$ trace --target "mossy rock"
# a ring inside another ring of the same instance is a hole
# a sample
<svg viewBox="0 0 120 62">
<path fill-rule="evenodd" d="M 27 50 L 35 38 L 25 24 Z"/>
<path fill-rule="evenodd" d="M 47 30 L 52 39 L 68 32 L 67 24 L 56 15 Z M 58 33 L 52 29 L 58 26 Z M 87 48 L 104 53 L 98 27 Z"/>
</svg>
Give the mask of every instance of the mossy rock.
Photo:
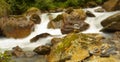
<svg viewBox="0 0 120 62">
<path fill-rule="evenodd" d="M 95 47 L 96 46 L 100 46 L 102 44 L 99 39 L 95 36 L 97 36 L 97 34 L 86 34 L 78 33 L 80 34 L 71 33 L 61 39 L 61 42 L 57 43 L 58 44 L 53 45 L 52 49 L 50 53 L 47 57 L 49 62 L 58 62 L 63 61 L 61 62 L 69 61 L 74 62 L 81 61 L 90 56 L 89 51 L 89 49 Z"/>
<path fill-rule="evenodd" d="M 29 16 L 33 14 L 37 14 L 40 15 L 41 13 L 40 9 L 39 9 L 35 7 L 32 7 L 28 9 L 23 15 L 25 16 Z"/>
</svg>

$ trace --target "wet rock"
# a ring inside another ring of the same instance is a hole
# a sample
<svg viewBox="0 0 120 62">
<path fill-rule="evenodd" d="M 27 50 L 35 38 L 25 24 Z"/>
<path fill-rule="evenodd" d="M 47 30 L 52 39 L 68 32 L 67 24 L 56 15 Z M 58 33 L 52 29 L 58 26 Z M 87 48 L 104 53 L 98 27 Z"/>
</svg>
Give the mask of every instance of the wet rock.
<svg viewBox="0 0 120 62">
<path fill-rule="evenodd" d="M 73 18 L 74 16 L 76 20 L 77 19 L 83 21 L 86 19 L 86 12 L 85 14 L 84 10 L 80 9 L 74 9 L 70 14 Z"/>
<path fill-rule="evenodd" d="M 65 12 L 69 14 L 74 10 L 73 7 L 68 7 L 70 8 L 67 8 Z"/>
<path fill-rule="evenodd" d="M 69 13 L 71 14 L 65 13 L 61 14 L 56 17 L 55 19 L 51 20 L 48 24 L 48 28 L 55 28 L 53 29 L 58 28 L 60 28 L 62 33 L 65 34 L 76 31 L 76 32 L 83 31 L 89 28 L 89 24 L 88 24 L 85 22 L 84 21 L 86 17 L 86 16 L 85 12 L 81 9 L 75 9 L 71 12 Z"/>
<path fill-rule="evenodd" d="M 89 17 L 95 17 L 95 16 L 92 12 L 88 11 L 87 10 L 86 15 Z"/>
<path fill-rule="evenodd" d="M 20 57 L 24 57 L 25 53 L 19 46 L 16 46 L 15 48 L 14 46 L 12 52 L 13 56 Z"/>
<path fill-rule="evenodd" d="M 35 52 L 40 55 L 45 55 L 49 54 L 51 49 L 50 46 L 46 45 L 42 45 L 44 46 L 39 46 L 33 50 Z"/>
<path fill-rule="evenodd" d="M 39 9 L 35 7 L 32 7 L 28 9 L 23 15 L 27 16 L 31 16 L 32 14 L 36 14 L 40 15 L 41 13 L 40 9 Z"/>
<path fill-rule="evenodd" d="M 36 36 L 31 39 L 30 38 L 30 42 L 35 42 L 41 38 L 44 38 L 51 35 L 48 33 L 43 33 L 41 34 L 40 34 Z"/>
<path fill-rule="evenodd" d="M 79 61 L 80 62 L 89 57 L 90 56 L 89 51 L 89 49 L 95 47 L 95 46 L 100 47 L 101 45 L 101 44 L 100 40 L 97 39 L 98 37 L 95 38 L 93 37 L 98 35 L 96 34 L 97 35 L 93 34 L 86 34 L 78 33 L 80 34 L 71 33 L 66 36 L 62 38 L 61 42 L 58 43 L 53 45 L 54 46 L 50 48 L 52 48 L 50 53 L 47 57 L 48 61 L 51 62 L 61 62 L 59 61 L 68 62 L 78 62 Z"/>
<path fill-rule="evenodd" d="M 106 11 L 102 8 L 98 8 L 93 11 L 97 12 L 102 12 Z"/>
<path fill-rule="evenodd" d="M 34 52 L 28 51 L 26 53 L 25 51 L 25 55 L 27 58 L 34 57 L 36 54 Z"/>
<path fill-rule="evenodd" d="M 108 1 L 104 3 L 102 7 L 107 11 L 111 11 L 120 10 L 120 6 L 119 3 L 120 5 L 120 0 L 108 0 Z"/>
<path fill-rule="evenodd" d="M 101 22 L 102 26 L 104 27 L 101 31 L 107 32 L 111 32 L 120 31 L 120 13 L 116 13 L 118 14 L 115 14 L 107 18 Z"/>
<path fill-rule="evenodd" d="M 113 39 L 116 40 L 120 40 L 120 32 L 118 31 L 119 32 L 115 32 L 113 36 Z"/>
<path fill-rule="evenodd" d="M 87 3 L 87 7 L 92 8 L 97 6 L 97 3 L 93 1 L 91 1 Z"/>
<path fill-rule="evenodd" d="M 61 29 L 62 34 L 67 34 L 72 32 L 76 32 L 77 33 L 85 30 L 89 28 L 89 24 L 88 24 L 85 22 L 73 21 L 71 20 L 70 22 L 66 22 L 66 25 L 65 23 Z M 72 22 L 72 23 L 71 24 L 71 22 Z"/>
<path fill-rule="evenodd" d="M 60 42 L 61 40 L 61 38 L 53 38 L 51 41 L 52 45 L 54 45 Z"/>
<path fill-rule="evenodd" d="M 27 21 L 27 18 L 23 16 L 19 16 L 15 15 L 16 16 L 10 16 L 8 20 L 2 25 L 1 30 L 2 30 L 4 35 L 7 37 L 19 38 L 23 38 L 27 36 L 32 32 L 34 27 L 34 23 L 31 21 Z"/>
<path fill-rule="evenodd" d="M 40 24 L 41 20 L 40 16 L 36 14 L 32 14 L 30 18 L 30 21 L 32 21 L 36 24 Z"/>
</svg>

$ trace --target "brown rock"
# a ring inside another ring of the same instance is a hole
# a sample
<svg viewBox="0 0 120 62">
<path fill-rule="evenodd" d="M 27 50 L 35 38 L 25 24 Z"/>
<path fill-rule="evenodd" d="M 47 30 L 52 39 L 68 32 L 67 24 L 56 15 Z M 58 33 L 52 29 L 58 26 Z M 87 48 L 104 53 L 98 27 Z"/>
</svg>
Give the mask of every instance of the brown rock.
<svg viewBox="0 0 120 62">
<path fill-rule="evenodd" d="M 39 9 L 35 7 L 32 7 L 28 9 L 23 15 L 27 16 L 31 16 L 32 14 L 36 14 L 40 15 L 41 13 L 40 9 Z"/>
<path fill-rule="evenodd" d="M 36 24 L 40 24 L 41 20 L 42 19 L 38 16 L 40 15 L 34 14 L 32 14 L 30 18 L 30 21 L 32 21 Z"/>
<path fill-rule="evenodd" d="M 69 14 L 74 10 L 73 7 L 68 7 L 70 8 L 67 8 L 65 12 Z"/>
<path fill-rule="evenodd" d="M 53 38 L 51 41 L 52 45 L 54 45 L 60 42 L 61 40 L 61 38 Z"/>
<path fill-rule="evenodd" d="M 94 38 L 96 37 L 93 37 L 98 35 L 96 34 L 97 35 L 93 34 L 94 35 L 90 34 L 86 34 L 78 33 L 80 34 L 71 33 L 66 36 L 62 38 L 61 42 L 57 43 L 58 44 L 52 45 L 54 46 L 50 48 L 52 48 L 50 54 L 47 56 L 48 62 L 61 62 L 59 61 L 64 62 L 79 62 L 77 61 L 81 62 L 85 60 L 85 59 L 90 57 L 89 50 L 94 47 L 96 46 L 99 47 L 101 46 L 101 44 L 100 40 L 96 39 L 99 37 Z"/>
<path fill-rule="evenodd" d="M 97 3 L 93 1 L 91 1 L 87 3 L 87 7 L 88 7 L 92 8 L 97 6 Z"/>
<path fill-rule="evenodd" d="M 89 24 L 85 23 L 87 22 L 84 22 L 80 21 L 82 22 L 76 21 L 72 21 L 72 24 L 71 22 L 67 22 L 66 25 L 65 23 L 61 29 L 62 34 L 67 34 L 72 32 L 76 32 L 77 33 L 81 31 L 83 31 L 89 28 Z M 67 23 L 68 23 L 68 24 L 67 25 Z"/>
<path fill-rule="evenodd" d="M 36 42 L 38 39 L 48 37 L 46 36 L 50 36 L 50 34 L 48 33 L 44 33 L 40 34 L 34 37 L 29 41 L 32 42 Z"/>
<path fill-rule="evenodd" d="M 23 57 L 25 53 L 19 46 L 17 46 L 13 48 L 13 53 L 12 51 L 13 56 L 19 57 Z"/>
<path fill-rule="evenodd" d="M 92 12 L 88 11 L 87 10 L 86 15 L 89 17 L 95 17 L 95 16 Z"/>
<path fill-rule="evenodd" d="M 107 11 L 111 11 L 120 10 L 120 6 L 119 3 L 120 5 L 120 0 L 108 0 L 108 1 L 104 3 L 102 7 Z"/>
<path fill-rule="evenodd" d="M 102 12 L 106 11 L 102 8 L 98 8 L 93 11 L 97 12 Z"/>
<path fill-rule="evenodd" d="M 26 18 L 22 16 L 10 16 L 8 21 L 4 23 L 4 24 L 1 29 L 2 29 L 4 35 L 8 37 L 19 38 L 23 38 L 27 36 L 33 31 L 34 23 L 31 21 L 27 21 L 27 18 Z"/>
<path fill-rule="evenodd" d="M 100 31 L 111 32 L 120 31 L 120 13 L 116 13 L 118 14 L 115 14 L 107 18 L 101 22 L 101 23 L 104 28 Z"/>
<path fill-rule="evenodd" d="M 50 46 L 44 45 L 43 46 L 39 46 L 33 50 L 35 52 L 40 55 L 45 55 L 49 54 L 51 49 Z"/>
</svg>

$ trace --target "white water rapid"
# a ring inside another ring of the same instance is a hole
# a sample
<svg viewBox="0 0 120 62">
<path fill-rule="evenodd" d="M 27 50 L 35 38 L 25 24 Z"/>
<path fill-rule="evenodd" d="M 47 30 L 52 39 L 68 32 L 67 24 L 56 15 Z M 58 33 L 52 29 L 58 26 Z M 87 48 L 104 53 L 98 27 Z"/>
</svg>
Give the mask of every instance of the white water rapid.
<svg viewBox="0 0 120 62">
<path fill-rule="evenodd" d="M 52 37 L 48 37 L 43 39 L 41 39 L 34 43 L 30 43 L 30 41 L 29 40 L 35 36 L 42 33 L 49 33 L 53 35 L 62 35 L 60 29 L 47 29 L 47 25 L 49 21 L 48 14 L 49 13 L 44 13 L 46 14 L 43 14 L 40 16 L 42 20 L 43 21 L 39 24 L 35 26 L 35 31 L 31 33 L 28 37 L 21 39 L 6 38 L 0 38 L 0 51 L 11 50 L 13 47 L 18 46 L 19 46 L 25 50 L 32 50 L 38 46 L 43 45 L 49 42 L 51 42 L 49 41 L 53 38 Z M 85 33 L 102 33 L 98 31 L 103 27 L 100 25 L 100 23 L 101 21 L 106 18 L 118 12 L 119 11 L 113 12 L 104 12 L 102 13 L 94 12 L 94 9 L 99 8 L 101 7 L 98 7 L 94 8 L 88 8 L 84 9 L 85 11 L 88 10 L 92 12 L 96 17 L 86 17 L 88 18 L 84 21 L 90 24 L 90 28 L 87 30 L 82 32 Z M 59 14 L 61 14 L 61 12 L 59 13 L 51 13 L 53 17 L 55 17 Z"/>
</svg>

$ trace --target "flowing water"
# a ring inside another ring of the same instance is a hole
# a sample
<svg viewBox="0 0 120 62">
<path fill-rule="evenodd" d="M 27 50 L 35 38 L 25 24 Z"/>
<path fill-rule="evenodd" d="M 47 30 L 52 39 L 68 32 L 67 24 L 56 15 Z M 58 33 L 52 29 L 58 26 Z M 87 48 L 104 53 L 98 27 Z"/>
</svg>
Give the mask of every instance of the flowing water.
<svg viewBox="0 0 120 62">
<path fill-rule="evenodd" d="M 42 22 L 41 23 L 36 25 L 35 27 L 35 31 L 31 33 L 28 37 L 20 39 L 6 38 L 0 38 L 0 51 L 9 50 L 11 50 L 13 47 L 18 46 L 19 46 L 25 50 L 32 50 L 38 46 L 43 45 L 49 42 L 51 42 L 49 41 L 53 38 L 52 37 L 48 37 L 43 39 L 41 39 L 34 43 L 30 43 L 30 41 L 29 40 L 35 36 L 42 33 L 49 33 L 53 35 L 60 35 L 61 36 L 62 35 L 60 29 L 47 29 L 47 25 L 49 21 L 48 13 L 47 13 L 40 15 L 40 16 L 42 20 Z M 82 32 L 85 33 L 99 33 L 104 34 L 102 32 L 99 32 L 99 31 L 102 27 L 100 23 L 102 20 L 118 12 L 119 11 L 113 12 L 104 12 L 102 13 L 94 12 L 94 9 L 99 8 L 101 7 L 98 7 L 94 8 L 88 8 L 84 9 L 85 11 L 88 10 L 92 12 L 94 14 L 95 14 L 96 17 L 86 17 L 88 18 L 84 21 L 90 24 L 90 28 L 87 30 Z M 55 17 L 59 14 L 61 14 L 61 12 L 59 13 L 51 13 L 53 17 Z M 107 36 L 107 34 L 104 33 L 105 36 L 106 34 Z M 109 33 L 108 36 L 109 35 L 110 35 Z"/>
</svg>

